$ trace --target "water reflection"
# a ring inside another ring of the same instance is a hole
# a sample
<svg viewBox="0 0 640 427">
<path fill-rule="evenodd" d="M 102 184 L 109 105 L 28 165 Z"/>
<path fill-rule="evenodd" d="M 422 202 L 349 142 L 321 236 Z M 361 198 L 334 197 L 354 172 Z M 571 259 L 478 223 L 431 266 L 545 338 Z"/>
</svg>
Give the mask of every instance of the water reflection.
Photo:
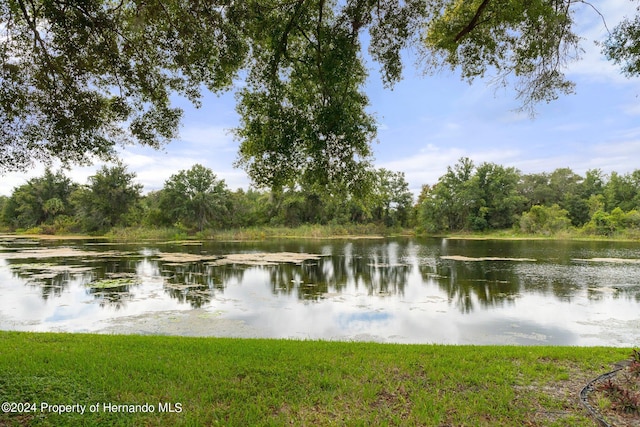
<svg viewBox="0 0 640 427">
<path fill-rule="evenodd" d="M 448 301 L 462 313 L 514 304 L 516 299 L 524 293 L 539 293 L 552 296 L 566 303 L 585 293 L 589 299 L 598 300 L 604 295 L 640 301 L 640 264 L 609 263 L 602 264 L 590 263 L 573 257 L 593 255 L 594 250 L 581 247 L 572 253 L 562 241 L 554 252 L 544 254 L 547 259 L 534 259 L 524 262 L 503 260 L 475 261 L 469 256 L 493 254 L 544 255 L 531 241 L 523 252 L 522 242 L 501 242 L 501 246 L 486 248 L 487 242 L 441 240 L 440 244 L 417 244 L 410 239 L 380 243 L 361 241 L 322 246 L 319 251 L 327 256 L 297 264 L 285 263 L 261 266 L 226 265 L 216 266 L 201 262 L 161 262 L 154 258 L 160 249 L 151 247 L 138 248 L 134 256 L 128 251 L 126 256 L 82 259 L 82 264 L 68 263 L 66 258 L 48 258 L 44 261 L 8 260 L 13 277 L 27 285 L 39 289 L 44 300 L 63 295 L 72 279 L 78 279 L 102 305 L 111 304 L 121 308 L 131 296 L 133 285 L 103 289 L 92 289 L 91 282 L 131 275 L 146 283 L 161 284 L 164 292 L 177 301 L 198 308 L 206 306 L 230 284 L 243 283 L 246 270 L 258 273 L 269 286 L 274 297 L 295 295 L 300 300 L 319 301 L 327 296 L 347 292 L 350 286 L 371 296 L 404 296 L 406 287 L 415 280 L 414 269 L 418 270 L 422 286 L 434 284 L 445 294 Z M 629 248 L 606 248 L 598 253 L 611 256 L 630 256 Z M 207 248 L 175 245 L 174 250 L 192 253 L 207 253 Z M 440 258 L 452 253 L 467 257 L 471 262 Z M 309 250 L 302 245 L 297 245 L 298 251 Z"/>
<path fill-rule="evenodd" d="M 133 298 L 131 291 L 132 285 L 113 288 L 107 290 L 92 288 L 87 288 L 87 293 L 91 295 L 98 303 L 101 308 L 109 307 L 117 311 L 126 309 L 126 303 Z"/>
<path fill-rule="evenodd" d="M 71 280 L 80 277 L 82 281 L 89 282 L 94 275 L 86 267 L 70 265 L 58 265 L 51 262 L 49 263 L 24 263 L 11 265 L 12 276 L 23 281 L 25 285 L 40 291 L 42 299 L 46 300 L 52 297 L 60 297 L 63 292 L 67 289 Z"/>
<path fill-rule="evenodd" d="M 450 303 L 454 304 L 462 313 L 468 313 L 474 311 L 476 303 L 485 309 L 506 304 L 513 304 L 515 298 L 519 296 L 520 289 L 511 266 L 507 263 L 493 262 L 460 262 L 448 260 L 438 260 L 432 265 L 420 265 L 420 272 L 424 282 L 429 281 L 436 284 L 445 292 Z"/>
<path fill-rule="evenodd" d="M 304 263 L 300 266 L 280 265 L 266 268 L 269 272 L 269 278 L 274 295 L 283 294 L 290 295 L 294 293 L 302 300 L 318 301 L 328 294 L 344 293 L 351 284 L 356 290 L 365 288 L 368 295 L 404 295 L 404 289 L 408 282 L 409 275 L 413 266 L 400 264 L 392 265 L 385 262 L 377 262 L 376 258 L 370 259 L 359 256 L 339 255 L 329 258 L 325 258 L 312 262 Z"/>
<path fill-rule="evenodd" d="M 640 296 L 640 252 L 638 245 L 595 242 L 503 242 L 408 238 L 404 239 L 337 241 L 284 241 L 229 243 L 203 243 L 197 246 L 169 245 L 64 245 L 58 243 L 50 247 L 84 252 L 82 257 L 72 256 L 20 258 L 19 253 L 35 245 L 5 243 L 0 251 L 0 328 L 28 328 L 35 323 L 44 329 L 92 330 L 91 322 L 98 323 L 120 316 L 132 316 L 165 310 L 205 310 L 217 313 L 214 317 L 262 328 L 264 336 L 298 336 L 292 325 L 299 324 L 305 331 L 302 336 L 324 338 L 338 337 L 371 336 L 376 330 L 412 342 L 489 342 L 514 338 L 519 343 L 539 340 L 567 340 L 586 328 L 593 328 L 606 318 L 634 324 Z M 284 261 L 273 265 L 217 263 L 211 260 L 228 253 L 288 252 L 324 255 L 297 263 Z M 159 254 L 171 252 L 192 253 L 186 262 L 171 262 Z M 480 330 L 494 338 L 484 340 L 474 332 Z M 550 321 L 563 312 L 567 319 Z M 640 335 L 640 320 L 635 332 L 630 333 Z M 611 259 L 606 263 L 592 259 Z"/>
<path fill-rule="evenodd" d="M 163 289 L 168 295 L 182 303 L 187 303 L 194 308 L 198 308 L 207 305 L 215 297 L 216 292 L 223 293 L 225 284 L 233 281 L 241 282 L 244 274 L 242 269 L 231 268 L 227 267 L 216 268 L 200 263 L 179 264 L 177 263 L 166 263 L 162 265 Z M 146 261 L 155 266 L 160 272 L 160 265 L 154 261 Z"/>
</svg>

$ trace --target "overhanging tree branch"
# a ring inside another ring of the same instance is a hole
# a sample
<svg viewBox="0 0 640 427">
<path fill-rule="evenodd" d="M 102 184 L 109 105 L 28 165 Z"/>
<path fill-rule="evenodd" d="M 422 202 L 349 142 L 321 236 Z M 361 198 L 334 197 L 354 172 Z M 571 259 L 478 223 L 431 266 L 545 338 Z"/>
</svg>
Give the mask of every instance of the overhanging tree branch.
<svg viewBox="0 0 640 427">
<path fill-rule="evenodd" d="M 472 19 L 467 26 L 462 29 L 455 37 L 455 42 L 458 42 L 475 28 L 478 24 L 479 19 L 483 11 L 486 7 L 490 0 L 483 0 Z"/>
</svg>

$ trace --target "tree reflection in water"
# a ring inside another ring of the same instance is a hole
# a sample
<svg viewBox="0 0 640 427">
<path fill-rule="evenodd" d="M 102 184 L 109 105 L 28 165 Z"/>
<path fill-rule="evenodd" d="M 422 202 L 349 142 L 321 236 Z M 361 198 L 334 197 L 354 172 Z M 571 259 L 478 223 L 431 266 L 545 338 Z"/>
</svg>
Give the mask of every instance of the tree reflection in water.
<svg viewBox="0 0 640 427">
<path fill-rule="evenodd" d="M 29 287 L 39 289 L 42 299 L 46 301 L 51 297 L 60 297 L 64 291 L 68 289 L 69 283 L 74 279 L 78 279 L 83 283 L 87 283 L 91 281 L 93 277 L 93 273 L 84 266 L 64 265 L 57 265 L 53 263 L 33 263 L 17 263 L 9 264 L 12 273 L 12 277 L 20 279 Z"/>
<path fill-rule="evenodd" d="M 37 288 L 42 300 L 57 298 L 70 291 L 70 283 L 78 283 L 103 307 L 114 307 L 120 311 L 137 294 L 152 294 L 160 289 L 172 299 L 195 308 L 207 306 L 228 287 L 251 280 L 251 286 L 264 286 L 273 296 L 294 297 L 302 301 L 321 301 L 329 296 L 349 293 L 368 296 L 405 298 L 409 287 L 435 287 L 462 313 L 470 313 L 474 310 L 513 306 L 521 295 L 535 294 L 569 303 L 586 296 L 589 300 L 624 299 L 640 302 L 640 263 L 595 263 L 587 259 L 598 257 L 640 258 L 636 247 L 617 243 L 588 243 L 461 241 L 442 239 L 406 239 L 330 241 L 279 241 L 231 243 L 210 242 L 197 247 L 172 246 L 161 249 L 195 254 L 218 254 L 266 252 L 292 252 L 324 255 L 318 259 L 310 259 L 300 263 L 279 263 L 275 265 L 210 265 L 206 261 L 184 262 L 169 262 L 156 259 L 153 254 L 160 249 L 133 245 L 124 256 L 97 256 L 84 259 L 50 258 L 39 260 L 5 259 L 13 277 L 26 286 Z M 92 282 L 119 277 L 134 275 L 138 281 L 120 288 L 96 289 L 86 286 Z M 500 257 L 536 259 L 526 262 L 499 260 Z M 469 260 L 444 259 L 445 256 L 459 255 Z M 476 260 L 483 257 L 494 257 L 494 260 Z M 413 289 L 409 295 L 422 293 Z"/>
<path fill-rule="evenodd" d="M 242 282 L 245 269 L 232 265 L 214 267 L 202 262 L 186 263 L 167 263 L 159 264 L 154 261 L 158 268 L 164 280 L 163 284 L 164 292 L 182 303 L 188 303 L 194 308 L 200 308 L 210 303 L 215 296 L 216 292 L 223 293 L 226 285 L 232 281 Z"/>
<path fill-rule="evenodd" d="M 433 264 L 421 265 L 419 268 L 423 281 L 435 283 L 445 292 L 450 303 L 454 304 L 462 313 L 468 313 L 474 310 L 476 301 L 483 308 L 489 308 L 497 306 L 512 305 L 519 294 L 520 288 L 508 262 L 482 261 L 462 262 L 437 258 Z"/>
<path fill-rule="evenodd" d="M 312 261 L 306 261 L 300 265 L 290 264 L 264 267 L 269 270 L 269 278 L 274 295 L 290 295 L 296 291 L 299 299 L 316 301 L 321 299 L 327 294 L 344 293 L 351 284 L 357 289 L 364 287 L 368 295 L 403 295 L 408 281 L 408 277 L 412 270 L 412 264 L 401 264 L 399 260 L 407 258 L 406 245 L 390 244 L 384 244 L 371 248 L 369 256 L 364 258 L 359 250 L 353 251 L 355 243 L 347 243 L 343 248 L 342 253 L 334 254 Z"/>
</svg>

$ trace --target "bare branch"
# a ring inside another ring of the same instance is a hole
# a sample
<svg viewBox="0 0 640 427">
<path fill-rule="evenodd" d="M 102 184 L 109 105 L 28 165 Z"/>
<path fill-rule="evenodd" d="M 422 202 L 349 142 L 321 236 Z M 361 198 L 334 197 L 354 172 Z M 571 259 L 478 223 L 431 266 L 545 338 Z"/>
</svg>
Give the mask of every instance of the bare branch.
<svg viewBox="0 0 640 427">
<path fill-rule="evenodd" d="M 585 0 L 574 0 L 575 3 L 581 3 L 586 5 L 590 7 L 599 15 L 608 34 L 612 34 L 611 33 L 608 27 L 606 20 L 604 16 L 600 11 L 600 10 L 596 8 L 593 4 Z M 571 3 L 571 1 L 568 2 Z"/>
</svg>

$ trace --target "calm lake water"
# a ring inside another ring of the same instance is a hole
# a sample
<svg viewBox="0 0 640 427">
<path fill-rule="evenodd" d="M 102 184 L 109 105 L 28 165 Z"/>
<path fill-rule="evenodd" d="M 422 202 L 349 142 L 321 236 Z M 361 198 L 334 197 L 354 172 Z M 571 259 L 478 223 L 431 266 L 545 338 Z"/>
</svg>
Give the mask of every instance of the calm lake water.
<svg viewBox="0 0 640 427">
<path fill-rule="evenodd" d="M 638 346 L 640 342 L 640 243 L 610 242 L 507 241 L 403 238 L 346 240 L 282 240 L 263 242 L 161 242 L 130 244 L 108 244 L 102 241 L 40 241 L 6 236 L 0 239 L 0 330 L 124 333 L 374 341 L 409 343 Z"/>
</svg>

